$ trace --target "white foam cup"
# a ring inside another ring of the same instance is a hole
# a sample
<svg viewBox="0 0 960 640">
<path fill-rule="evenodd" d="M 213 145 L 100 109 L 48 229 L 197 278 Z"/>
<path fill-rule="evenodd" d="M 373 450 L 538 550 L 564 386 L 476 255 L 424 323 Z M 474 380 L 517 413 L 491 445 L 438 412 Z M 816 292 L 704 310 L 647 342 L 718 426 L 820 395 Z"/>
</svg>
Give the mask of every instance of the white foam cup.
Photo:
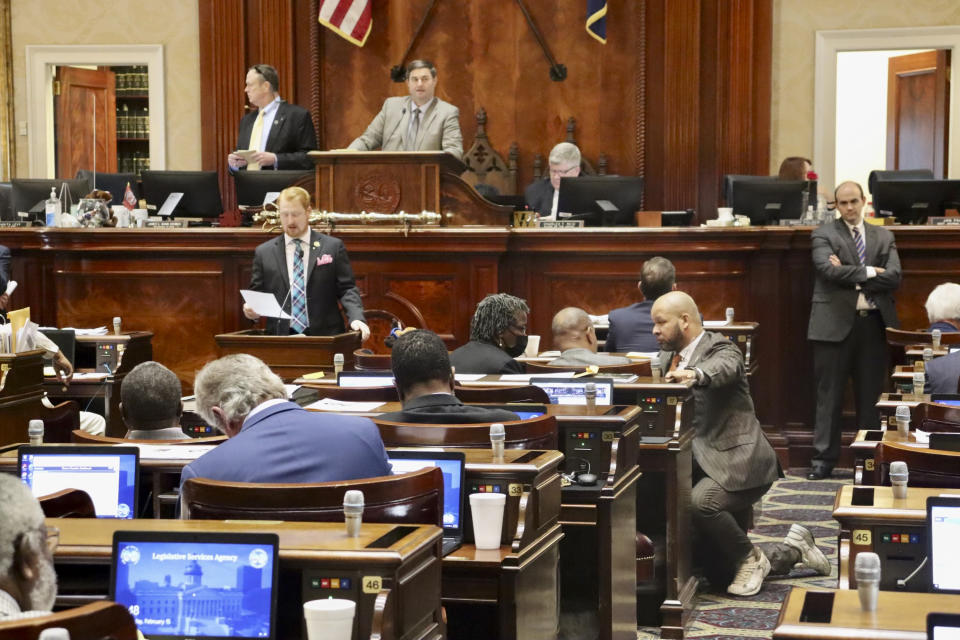
<svg viewBox="0 0 960 640">
<path fill-rule="evenodd" d="M 539 354 L 540 336 L 538 335 L 527 335 L 528 340 L 524 355 L 528 357 L 535 357 Z"/>
<path fill-rule="evenodd" d="M 148 218 L 148 213 L 146 209 L 134 209 L 131 213 L 131 226 L 144 227 L 146 222 Z M 137 221 L 134 226 L 133 221 Z"/>
<path fill-rule="evenodd" d="M 306 622 L 308 640 L 351 640 L 353 633 L 353 623 L 355 612 L 356 604 L 353 600 L 328 598 L 309 601 L 303 604 L 304 614 Z"/>
<path fill-rule="evenodd" d="M 728 221 L 733 220 L 733 211 L 732 207 L 720 207 L 716 210 L 718 211 L 718 219 Z"/>
<path fill-rule="evenodd" d="M 469 497 L 471 506 L 475 545 L 477 549 L 498 549 L 500 545 L 501 533 L 506 495 L 498 493 L 472 493 Z"/>
</svg>

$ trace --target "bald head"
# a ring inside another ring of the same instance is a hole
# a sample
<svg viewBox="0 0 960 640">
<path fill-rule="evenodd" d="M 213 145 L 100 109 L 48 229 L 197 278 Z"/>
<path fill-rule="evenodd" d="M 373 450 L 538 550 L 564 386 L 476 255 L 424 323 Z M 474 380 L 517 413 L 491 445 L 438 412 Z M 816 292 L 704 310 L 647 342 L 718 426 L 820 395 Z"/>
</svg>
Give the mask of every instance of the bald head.
<svg viewBox="0 0 960 640">
<path fill-rule="evenodd" d="M 567 307 L 556 313 L 552 321 L 553 347 L 562 351 L 574 348 L 586 348 L 594 352 L 597 352 L 597 339 L 589 315 L 582 309 L 575 307 Z"/>
<path fill-rule="evenodd" d="M 663 350 L 678 352 L 699 336 L 703 330 L 699 311 L 694 299 L 682 291 L 672 291 L 662 296 L 656 300 L 651 310 L 651 317 L 654 323 L 653 333 Z"/>
</svg>

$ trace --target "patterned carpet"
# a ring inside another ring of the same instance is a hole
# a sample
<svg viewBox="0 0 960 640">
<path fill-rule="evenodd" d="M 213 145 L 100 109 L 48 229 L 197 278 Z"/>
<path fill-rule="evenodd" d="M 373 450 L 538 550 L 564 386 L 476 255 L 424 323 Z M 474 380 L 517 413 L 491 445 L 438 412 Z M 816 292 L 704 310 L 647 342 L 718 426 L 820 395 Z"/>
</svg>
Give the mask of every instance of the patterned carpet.
<svg viewBox="0 0 960 640">
<path fill-rule="evenodd" d="M 763 508 L 749 537 L 757 544 L 782 541 L 792 523 L 799 522 L 808 528 L 833 565 L 831 577 L 820 576 L 807 569 L 795 569 L 787 576 L 769 578 L 756 596 L 743 598 L 728 596 L 725 591 L 701 591 L 698 595 L 697 604 L 686 631 L 686 638 L 729 640 L 741 638 L 770 638 L 778 617 L 782 602 L 792 586 L 835 587 L 837 578 L 836 556 L 838 526 L 831 516 L 836 489 L 852 481 L 852 471 L 836 470 L 831 480 L 807 481 L 805 477 L 807 469 L 790 470 L 786 478 L 777 482 L 763 498 Z M 659 628 L 640 628 L 637 635 L 638 640 L 659 639 Z"/>
</svg>

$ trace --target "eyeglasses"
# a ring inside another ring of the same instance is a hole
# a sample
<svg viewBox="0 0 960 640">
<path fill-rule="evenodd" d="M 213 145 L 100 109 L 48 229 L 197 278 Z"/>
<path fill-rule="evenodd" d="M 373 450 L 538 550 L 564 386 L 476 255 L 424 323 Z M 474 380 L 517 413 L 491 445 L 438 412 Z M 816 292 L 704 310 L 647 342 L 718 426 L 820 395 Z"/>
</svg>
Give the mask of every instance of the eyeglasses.
<svg viewBox="0 0 960 640">
<path fill-rule="evenodd" d="M 50 552 L 52 554 L 58 546 L 60 533 L 58 528 L 50 526 L 45 526 L 46 542 L 47 548 Z"/>
<path fill-rule="evenodd" d="M 564 169 L 557 169 L 551 168 L 549 172 L 551 176 L 556 176 L 560 177 L 565 176 L 570 174 L 573 170 L 579 167 L 575 165 Z"/>
</svg>

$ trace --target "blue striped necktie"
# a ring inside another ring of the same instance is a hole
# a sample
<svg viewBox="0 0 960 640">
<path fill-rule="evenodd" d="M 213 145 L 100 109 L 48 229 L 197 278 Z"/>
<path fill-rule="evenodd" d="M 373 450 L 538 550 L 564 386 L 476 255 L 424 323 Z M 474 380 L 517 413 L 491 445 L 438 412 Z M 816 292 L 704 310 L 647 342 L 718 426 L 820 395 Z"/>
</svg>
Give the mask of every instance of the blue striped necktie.
<svg viewBox="0 0 960 640">
<path fill-rule="evenodd" d="M 858 227 L 853 227 L 853 235 L 859 261 L 861 266 L 865 266 L 865 246 L 863 237 Z"/>
<path fill-rule="evenodd" d="M 293 275 L 291 301 L 291 328 L 297 333 L 303 333 L 307 327 L 306 299 L 304 269 L 304 252 L 301 239 L 294 239 L 295 248 L 293 266 Z"/>
</svg>

